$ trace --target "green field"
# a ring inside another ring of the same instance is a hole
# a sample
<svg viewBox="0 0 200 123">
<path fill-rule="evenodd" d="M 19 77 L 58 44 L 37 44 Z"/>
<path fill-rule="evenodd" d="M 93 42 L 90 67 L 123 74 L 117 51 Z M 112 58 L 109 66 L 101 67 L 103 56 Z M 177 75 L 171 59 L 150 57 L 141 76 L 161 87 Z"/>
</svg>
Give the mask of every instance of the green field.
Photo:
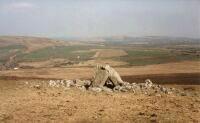
<svg viewBox="0 0 200 123">
<path fill-rule="evenodd" d="M 26 48 L 24 46 L 20 45 L 8 45 L 10 46 L 1 47 L 0 50 L 0 64 L 2 64 L 6 62 L 7 60 L 7 58 L 8 60 L 10 56 L 14 54 L 19 54 Z"/>
<path fill-rule="evenodd" d="M 91 48 L 87 46 L 81 46 L 75 45 L 77 46 L 61 46 L 49 47 L 42 49 L 26 54 L 22 54 L 21 56 L 21 60 L 24 61 L 35 61 L 46 60 L 54 58 L 63 58 L 71 60 L 77 60 L 78 55 L 80 57 L 79 60 L 81 61 L 90 59 L 90 57 L 91 57 L 96 53 L 94 52 L 76 52 L 74 51 L 83 50 L 88 50 Z"/>
<path fill-rule="evenodd" d="M 127 52 L 128 56 L 116 57 L 111 58 L 118 61 L 124 61 L 129 63 L 129 65 L 133 66 L 155 64 L 159 64 L 164 63 L 181 61 L 186 60 L 200 60 L 200 58 L 193 50 L 189 49 L 188 50 L 184 49 L 185 50 L 168 49 L 164 48 L 165 49 L 152 48 L 138 47 L 130 48 L 124 49 Z M 56 58 L 62 58 L 67 59 L 73 61 L 85 61 L 91 59 L 91 57 L 96 53 L 94 52 L 74 52 L 82 50 L 87 51 L 91 49 L 105 48 L 103 49 L 115 48 L 116 50 L 116 47 L 110 47 L 106 46 L 104 47 L 92 46 L 77 45 L 73 46 L 61 46 L 49 47 L 42 49 L 26 54 L 22 54 L 21 56 L 21 60 L 24 61 L 35 61 L 46 60 Z M 81 58 L 77 59 L 78 55 Z M 189 52 L 192 51 L 194 52 Z"/>
<path fill-rule="evenodd" d="M 8 60 L 11 55 L 17 54 L 17 62 L 32 61 L 40 61 L 58 58 L 66 59 L 73 62 L 77 63 L 81 61 L 86 61 L 92 59 L 92 56 L 94 56 L 96 52 L 95 51 L 91 51 L 91 49 L 120 49 L 126 51 L 128 55 L 124 56 L 108 58 L 99 58 L 102 59 L 112 59 L 118 61 L 124 61 L 128 63 L 128 66 L 137 66 L 153 64 L 158 64 L 172 62 L 176 62 L 186 60 L 200 60 L 200 48 L 188 47 L 189 48 L 173 46 L 164 47 L 158 48 L 160 47 L 152 47 L 154 46 L 149 47 L 144 45 L 140 46 L 128 45 L 109 45 L 111 44 L 103 46 L 95 45 L 89 46 L 91 45 L 82 45 L 64 46 L 60 46 L 48 47 L 27 53 L 23 52 L 25 51 L 25 46 L 19 45 L 12 45 L 0 48 L 0 66 Z M 76 52 L 78 51 L 84 51 L 82 52 Z"/>
<path fill-rule="evenodd" d="M 166 50 L 150 49 L 146 50 L 138 48 L 137 50 L 137 48 L 133 50 L 127 50 L 125 51 L 129 54 L 126 56 L 118 57 L 113 59 L 120 61 L 125 61 L 129 63 L 129 65 L 133 66 L 137 66 L 153 64 L 158 64 L 172 62 L 176 62 L 186 60 L 200 60 L 200 57 L 198 55 L 194 54 L 184 54 L 184 52 L 173 52 L 170 50 Z"/>
</svg>

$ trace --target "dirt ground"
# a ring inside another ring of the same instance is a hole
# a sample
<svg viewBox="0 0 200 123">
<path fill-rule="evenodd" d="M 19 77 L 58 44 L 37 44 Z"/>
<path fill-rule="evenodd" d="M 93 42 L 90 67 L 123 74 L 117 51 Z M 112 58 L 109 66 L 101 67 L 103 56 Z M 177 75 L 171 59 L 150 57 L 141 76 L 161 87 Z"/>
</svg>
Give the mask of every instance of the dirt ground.
<svg viewBox="0 0 200 123">
<path fill-rule="evenodd" d="M 200 86 L 190 86 L 190 88 L 193 88 L 192 92 L 193 94 L 189 96 L 161 95 L 162 96 L 154 95 L 137 95 L 131 92 L 105 93 L 107 92 L 97 93 L 89 91 L 82 91 L 74 89 L 69 90 L 65 90 L 61 88 L 53 88 L 42 86 L 40 89 L 32 88 L 24 83 L 31 80 L 20 80 L 16 81 L 10 80 L 5 81 L 1 80 L 0 97 L 0 122 L 18 122 L 22 123 L 33 122 L 77 122 L 81 123 L 96 122 L 108 122 L 106 123 L 115 122 L 128 122 L 126 123 L 135 122 L 176 122 L 181 123 L 196 122 L 196 123 L 200 122 L 200 96 L 198 95 L 200 91 Z M 180 85 L 175 88 L 183 88 Z"/>
<path fill-rule="evenodd" d="M 4 71 L 0 72 L 0 122 L 17 122 L 21 123 L 34 122 L 60 122 L 91 123 L 95 122 L 100 123 L 108 123 L 112 122 L 121 123 L 128 123 L 137 122 L 141 123 L 145 122 L 184 123 L 200 123 L 200 96 L 199 73 L 200 69 L 199 67 L 199 62 L 192 62 L 186 61 L 186 62 L 144 66 L 143 67 L 117 68 L 117 69 L 124 79 L 131 80 L 135 82 L 143 81 L 143 79 L 149 78 L 158 83 L 168 87 L 174 87 L 184 91 L 187 95 L 178 96 L 174 94 L 170 94 L 152 95 L 136 94 L 129 92 L 123 92 L 107 93 L 105 92 L 97 93 L 89 91 L 83 91 L 73 88 L 69 90 L 66 90 L 62 88 L 54 88 L 46 86 L 42 86 L 39 88 L 34 88 L 26 83 L 45 83 L 47 79 L 51 78 L 62 79 L 89 78 L 92 76 L 93 72 L 92 68 L 54 68 L 46 70 L 47 69 L 24 69 Z M 190 81 L 196 81 L 196 83 L 190 83 Z M 172 83 L 171 84 L 172 80 L 177 80 Z M 163 83 L 159 83 L 162 79 Z M 186 79 L 189 83 L 186 81 L 182 81 Z"/>
</svg>

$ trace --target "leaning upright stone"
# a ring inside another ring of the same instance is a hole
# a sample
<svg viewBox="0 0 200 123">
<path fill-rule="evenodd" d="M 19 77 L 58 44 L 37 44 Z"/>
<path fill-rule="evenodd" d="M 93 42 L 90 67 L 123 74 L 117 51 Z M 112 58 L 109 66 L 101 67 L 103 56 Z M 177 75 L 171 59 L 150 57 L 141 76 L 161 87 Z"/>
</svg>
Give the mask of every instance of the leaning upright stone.
<svg viewBox="0 0 200 123">
<path fill-rule="evenodd" d="M 92 84 L 93 87 L 101 86 L 102 88 L 104 86 L 108 78 L 109 74 L 108 73 L 103 66 L 97 65 L 96 70 L 95 68 L 95 73 Z"/>
<path fill-rule="evenodd" d="M 112 81 L 115 87 L 116 86 L 125 84 L 121 78 L 118 72 L 113 68 L 108 65 L 107 66 L 106 64 L 105 69 L 108 73 L 109 77 L 108 75 L 110 81 Z"/>
</svg>

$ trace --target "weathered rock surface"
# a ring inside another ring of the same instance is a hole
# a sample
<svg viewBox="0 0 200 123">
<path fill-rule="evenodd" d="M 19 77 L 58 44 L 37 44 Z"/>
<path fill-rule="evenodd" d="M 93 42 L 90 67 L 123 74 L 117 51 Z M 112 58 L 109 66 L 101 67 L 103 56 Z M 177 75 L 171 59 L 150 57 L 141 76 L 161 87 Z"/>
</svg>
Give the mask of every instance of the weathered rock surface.
<svg viewBox="0 0 200 123">
<path fill-rule="evenodd" d="M 116 86 L 124 84 L 124 83 L 117 71 L 113 68 L 108 65 L 97 65 L 96 69 L 95 70 L 95 74 L 93 80 L 91 84 L 95 87 L 96 86 L 102 87 L 108 83 L 110 83 L 114 86 Z"/>
</svg>

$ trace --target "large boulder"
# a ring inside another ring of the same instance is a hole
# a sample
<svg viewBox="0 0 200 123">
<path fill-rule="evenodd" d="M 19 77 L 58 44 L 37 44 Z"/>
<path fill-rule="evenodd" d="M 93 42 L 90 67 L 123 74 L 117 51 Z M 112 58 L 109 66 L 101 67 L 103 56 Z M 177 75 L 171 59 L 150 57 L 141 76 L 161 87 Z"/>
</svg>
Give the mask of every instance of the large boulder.
<svg viewBox="0 0 200 123">
<path fill-rule="evenodd" d="M 108 65 L 97 65 L 96 69 L 95 70 L 95 74 L 93 79 L 92 86 L 96 87 L 97 86 L 102 87 L 107 84 L 112 84 L 114 87 L 119 85 L 123 85 L 124 83 L 117 71 L 113 68 Z"/>
</svg>

